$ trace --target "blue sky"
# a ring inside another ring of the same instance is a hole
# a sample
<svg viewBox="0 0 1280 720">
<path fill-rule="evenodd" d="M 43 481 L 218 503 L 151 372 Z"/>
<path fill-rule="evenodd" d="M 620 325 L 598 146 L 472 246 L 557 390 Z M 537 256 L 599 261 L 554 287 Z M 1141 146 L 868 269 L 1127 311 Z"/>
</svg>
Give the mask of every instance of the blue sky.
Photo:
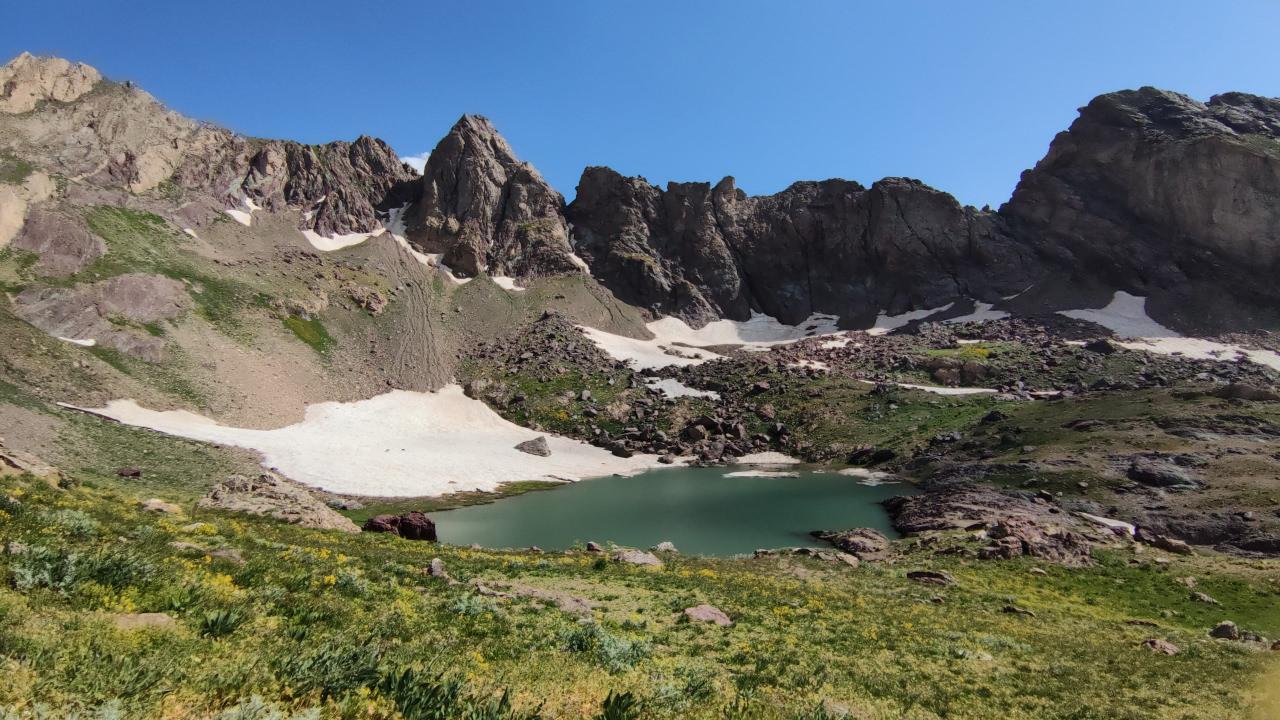
<svg viewBox="0 0 1280 720">
<path fill-rule="evenodd" d="M 131 79 L 183 113 L 253 135 L 322 142 L 368 134 L 384 138 L 404 155 L 428 152 L 464 111 L 488 115 L 516 149 L 569 198 L 585 165 L 604 165 L 657 182 L 717 179 L 732 174 L 750 194 L 777 192 L 795 180 L 843 177 L 868 183 L 887 175 L 914 176 L 976 205 L 1005 202 L 1021 172 L 1043 156 L 1049 142 L 1093 95 L 1148 84 L 1178 90 L 1202 100 L 1227 89 L 1280 97 L 1280 2 L 1129 1 L 881 2 L 711 0 L 443 2 L 223 1 L 217 2 L 42 0 L 6 3 L 0 23 L 0 53 L 7 58 L 23 50 L 87 61 L 114 79 Z"/>
</svg>

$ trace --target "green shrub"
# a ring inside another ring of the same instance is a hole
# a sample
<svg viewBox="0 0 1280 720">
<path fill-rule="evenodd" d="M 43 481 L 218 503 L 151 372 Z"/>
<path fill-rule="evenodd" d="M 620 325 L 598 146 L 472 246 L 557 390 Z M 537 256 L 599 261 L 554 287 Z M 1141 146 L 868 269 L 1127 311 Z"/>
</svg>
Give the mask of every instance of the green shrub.
<svg viewBox="0 0 1280 720">
<path fill-rule="evenodd" d="M 611 673 L 618 673 L 630 668 L 650 655 L 651 649 L 650 644 L 642 640 L 632 640 L 613 635 L 597 624 L 592 624 L 581 627 L 570 634 L 567 641 L 567 649 L 573 652 L 584 653 L 592 656 L 595 661 Z"/>
<path fill-rule="evenodd" d="M 640 716 L 642 703 L 629 691 L 618 694 L 611 690 L 602 704 L 602 712 L 596 716 L 596 720 L 637 720 Z"/>
<path fill-rule="evenodd" d="M 33 546 L 25 549 L 10 565 L 13 585 L 17 590 L 25 592 L 38 588 L 46 588 L 63 593 L 67 592 L 77 583 L 83 562 L 81 554 L 74 552 L 63 552 L 43 546 Z"/>
<path fill-rule="evenodd" d="M 219 638 L 232 634 L 245 620 L 244 614 L 241 610 L 234 608 L 220 609 L 206 612 L 199 622 L 200 635 L 207 637 Z"/>
</svg>

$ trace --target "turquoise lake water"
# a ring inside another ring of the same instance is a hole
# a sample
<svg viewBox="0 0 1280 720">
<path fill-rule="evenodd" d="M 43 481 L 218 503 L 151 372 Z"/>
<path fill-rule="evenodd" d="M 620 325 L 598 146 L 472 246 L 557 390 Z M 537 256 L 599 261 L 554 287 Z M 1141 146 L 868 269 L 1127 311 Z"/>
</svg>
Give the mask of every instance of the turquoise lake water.
<svg viewBox="0 0 1280 720">
<path fill-rule="evenodd" d="M 550 490 L 532 492 L 491 503 L 431 514 L 442 542 L 458 545 L 478 544 L 490 548 L 519 548 L 535 546 L 554 551 L 589 541 L 644 548 L 669 540 L 683 553 L 724 556 L 768 548 L 824 545 L 807 535 L 811 530 L 873 527 L 891 537 L 896 537 L 880 501 L 892 496 L 915 493 L 911 485 L 903 483 L 868 486 L 851 477 L 829 472 L 787 468 L 800 477 L 727 477 L 748 467 L 724 468 L 674 468 L 649 471 L 639 475 L 586 480 Z"/>
</svg>

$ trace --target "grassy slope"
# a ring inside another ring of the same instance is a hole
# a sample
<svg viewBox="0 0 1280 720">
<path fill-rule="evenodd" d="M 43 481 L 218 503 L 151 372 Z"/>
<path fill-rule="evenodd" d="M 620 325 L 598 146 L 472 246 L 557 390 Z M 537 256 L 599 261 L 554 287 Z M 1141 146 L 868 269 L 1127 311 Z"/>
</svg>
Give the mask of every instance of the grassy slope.
<svg viewBox="0 0 1280 720">
<path fill-rule="evenodd" d="M 190 502 L 206 458 L 197 445 L 146 434 L 174 471 L 134 486 L 109 474 L 116 457 L 71 473 L 86 483 L 70 490 L 52 490 L 39 481 L 8 478 L 0 486 L 4 516 L 0 536 L 28 547 L 22 554 L 0 556 L 0 658 L 11 681 L 0 688 L 0 706 L 89 707 L 117 699 L 129 717 L 201 717 L 254 695 L 295 710 L 318 706 L 326 717 L 389 717 L 437 684 L 419 682 L 409 691 L 387 680 L 408 667 L 464 683 L 463 698 L 490 698 L 507 688 L 516 707 L 531 711 L 541 701 L 545 717 L 593 717 L 609 690 L 630 692 L 644 703 L 645 717 L 812 717 L 820 702 L 870 718 L 1201 718 L 1246 717 L 1244 686 L 1260 678 L 1270 656 L 1206 638 L 1206 629 L 1226 616 L 1263 635 L 1280 635 L 1280 564 L 1193 556 L 1162 565 L 1124 551 L 1106 554 L 1095 568 L 1031 574 L 1027 562 L 973 562 L 906 543 L 899 563 L 837 570 L 813 561 L 672 559 L 658 572 L 599 562 L 593 555 L 492 552 L 304 530 L 264 520 L 194 510 Z M 594 630 L 559 610 L 476 595 L 469 581 L 518 582 L 596 601 Z M 113 613 L 167 611 L 179 621 L 173 629 L 114 630 Z M 731 629 L 677 622 L 677 612 L 699 602 L 713 603 L 736 619 Z M 156 516 L 137 509 L 135 499 L 158 493 L 183 503 L 187 517 Z M 903 573 L 918 566 L 950 571 L 960 582 L 953 588 L 911 584 Z M 1137 645 L 1150 636 L 1167 638 L 1184 649 L 1178 657 L 1155 656 Z M 242 552 L 244 564 L 170 546 L 174 541 Z M 1179 578 L 1190 576 L 1223 606 L 1193 602 Z M 434 556 L 442 558 L 458 586 L 429 577 L 422 570 Z M 1009 602 L 1036 611 L 1034 619 L 999 612 Z M 459 699 L 445 717 L 456 717 L 469 701 Z M 1156 628 L 1125 624 L 1134 618 L 1157 622 Z"/>
</svg>

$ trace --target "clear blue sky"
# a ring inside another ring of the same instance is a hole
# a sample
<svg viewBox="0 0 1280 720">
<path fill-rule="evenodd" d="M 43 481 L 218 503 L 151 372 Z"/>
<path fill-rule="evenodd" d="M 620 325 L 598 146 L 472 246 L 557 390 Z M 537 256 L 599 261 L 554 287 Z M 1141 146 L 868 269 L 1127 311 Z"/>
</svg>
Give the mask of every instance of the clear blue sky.
<svg viewBox="0 0 1280 720">
<path fill-rule="evenodd" d="M 976 205 L 1006 201 L 1020 173 L 1043 155 L 1049 142 L 1098 93 L 1147 84 L 1181 91 L 1202 100 L 1227 89 L 1280 97 L 1280 2 L 1132 1 L 877 2 L 717 0 L 418 2 L 102 0 L 14 0 L 0 12 L 0 51 L 6 58 L 24 50 L 86 61 L 114 79 L 132 79 L 178 111 L 253 135 L 321 142 L 370 134 L 388 140 L 403 156 L 429 151 L 462 112 L 489 115 L 522 158 L 530 161 L 569 198 L 584 165 L 604 165 L 657 182 L 735 178 L 750 193 L 775 193 L 795 180 L 843 177 L 867 183 L 886 175 L 914 176 Z"/>
</svg>

